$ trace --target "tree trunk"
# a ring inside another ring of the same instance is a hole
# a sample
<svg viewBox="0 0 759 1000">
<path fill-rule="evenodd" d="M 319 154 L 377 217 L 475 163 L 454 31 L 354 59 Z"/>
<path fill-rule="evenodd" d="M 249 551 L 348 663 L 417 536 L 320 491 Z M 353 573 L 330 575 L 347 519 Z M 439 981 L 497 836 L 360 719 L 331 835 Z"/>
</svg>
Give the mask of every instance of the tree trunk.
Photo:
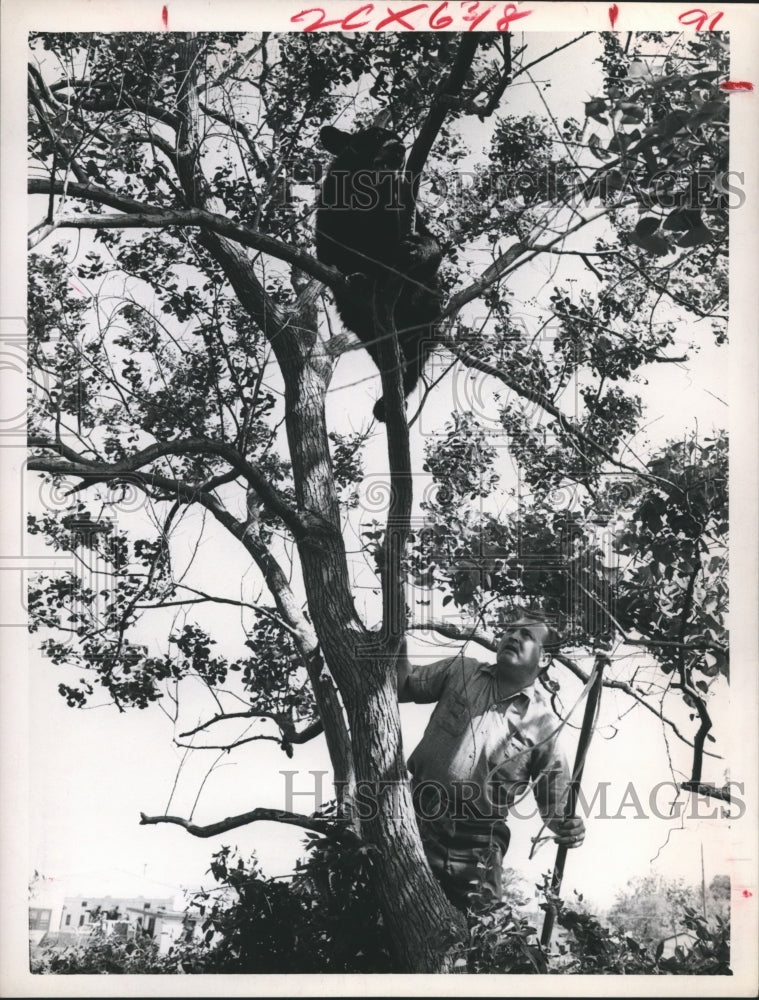
<svg viewBox="0 0 759 1000">
<path fill-rule="evenodd" d="M 418 832 L 403 754 L 395 679 L 395 666 L 386 660 L 357 664 L 357 698 L 350 698 L 349 723 L 352 732 L 357 773 L 357 810 L 362 820 L 362 835 L 378 849 L 372 856 L 376 879 L 375 883 L 400 971 L 439 972 L 448 968 L 451 949 L 466 933 L 463 917 L 447 900 L 427 863 Z"/>
<path fill-rule="evenodd" d="M 215 233 L 203 232 L 200 240 L 215 257 L 243 305 L 270 342 L 284 379 L 286 425 L 298 510 L 308 529 L 297 541 L 309 610 L 324 660 L 338 687 L 348 718 L 350 746 L 346 747 L 344 716 L 336 717 L 334 699 L 321 689 L 322 670 L 315 659 L 308 666 L 337 773 L 352 775 L 367 791 L 386 789 L 385 794 L 369 795 L 377 803 L 361 826 L 362 836 L 376 848 L 375 884 L 397 958 L 398 972 L 436 972 L 446 969 L 446 953 L 464 931 L 463 917 L 447 900 L 427 865 L 416 823 L 403 758 L 395 680 L 395 648 L 400 638 L 396 627 L 382 637 L 380 652 L 377 636 L 367 630 L 356 611 L 349 576 L 323 405 L 333 366 L 319 338 L 315 305 L 306 295 L 300 307 L 287 316 L 268 298 L 246 253 Z M 185 193 L 192 204 L 207 207 L 208 191 L 198 157 L 195 39 L 189 39 L 182 51 L 182 68 L 185 74 L 178 101 L 180 121 L 176 165 Z M 390 589 L 385 587 L 385 634 L 390 625 L 388 604 L 406 614 L 399 578 L 400 552 L 396 551 L 391 582 L 396 594 L 389 602 Z M 383 332 L 393 333 L 391 301 L 377 306 Z M 389 395 L 396 395 L 396 413 L 403 412 L 402 391 L 397 373 L 393 385 L 382 386 Z M 399 349 L 394 339 L 386 345 L 389 369 L 397 366 Z M 396 437 L 407 436 L 404 418 L 395 416 Z"/>
<path fill-rule="evenodd" d="M 298 542 L 310 613 L 326 660 L 337 683 L 348 717 L 356 774 L 357 802 L 363 838 L 376 847 L 375 882 L 400 972 L 437 972 L 446 969 L 446 954 L 465 931 L 462 915 L 448 902 L 426 862 L 414 814 L 403 755 L 395 678 L 395 658 L 389 646 L 378 649 L 377 636 L 365 628 L 354 607 L 341 531 L 324 418 L 324 399 L 329 378 L 318 340 L 311 344 L 306 357 L 289 358 L 285 367 L 287 428 L 299 510 L 313 517 L 314 533 Z"/>
</svg>

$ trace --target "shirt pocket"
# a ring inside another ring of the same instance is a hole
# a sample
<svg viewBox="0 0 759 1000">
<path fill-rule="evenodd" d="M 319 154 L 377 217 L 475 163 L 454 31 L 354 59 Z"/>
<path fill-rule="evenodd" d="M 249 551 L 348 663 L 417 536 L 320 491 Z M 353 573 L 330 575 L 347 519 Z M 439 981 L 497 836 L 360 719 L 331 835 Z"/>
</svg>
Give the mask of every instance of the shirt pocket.
<svg viewBox="0 0 759 1000">
<path fill-rule="evenodd" d="M 503 782 L 522 782 L 529 781 L 530 776 L 533 744 L 520 733 L 512 730 L 491 756 L 489 761 L 492 775 Z"/>
<path fill-rule="evenodd" d="M 434 714 L 435 725 L 450 735 L 457 736 L 464 732 L 470 720 L 469 705 L 457 696 L 449 696 L 439 703 Z"/>
</svg>

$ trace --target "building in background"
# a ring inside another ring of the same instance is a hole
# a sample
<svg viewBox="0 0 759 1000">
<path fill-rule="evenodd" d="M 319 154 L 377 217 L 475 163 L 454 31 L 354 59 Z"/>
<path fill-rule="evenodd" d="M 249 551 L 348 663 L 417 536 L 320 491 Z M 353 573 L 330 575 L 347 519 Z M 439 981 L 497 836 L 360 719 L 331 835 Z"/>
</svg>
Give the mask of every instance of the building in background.
<svg viewBox="0 0 759 1000">
<path fill-rule="evenodd" d="M 68 896 L 64 898 L 59 927 L 60 931 L 88 934 L 98 926 L 107 929 L 107 925 L 125 921 L 128 908 L 134 914 L 138 911 L 155 913 L 161 910 L 173 909 L 173 898 L 113 897 L 109 895 L 104 897 L 82 896 Z"/>
<path fill-rule="evenodd" d="M 52 908 L 33 907 L 29 906 L 29 940 L 31 945 L 37 945 L 49 930 L 51 925 L 52 912 Z"/>
<path fill-rule="evenodd" d="M 108 896 L 103 897 L 89 896 L 64 896 L 58 930 L 50 930 L 52 911 L 39 908 L 30 908 L 30 943 L 35 951 L 49 948 L 62 949 L 83 943 L 89 935 L 97 930 L 125 941 L 144 934 L 156 941 L 161 954 L 165 954 L 178 939 L 192 937 L 197 919 L 184 910 L 174 908 L 174 898 L 118 897 Z M 34 938 L 32 928 L 33 920 L 35 925 Z M 45 929 L 39 926 L 47 921 Z"/>
</svg>

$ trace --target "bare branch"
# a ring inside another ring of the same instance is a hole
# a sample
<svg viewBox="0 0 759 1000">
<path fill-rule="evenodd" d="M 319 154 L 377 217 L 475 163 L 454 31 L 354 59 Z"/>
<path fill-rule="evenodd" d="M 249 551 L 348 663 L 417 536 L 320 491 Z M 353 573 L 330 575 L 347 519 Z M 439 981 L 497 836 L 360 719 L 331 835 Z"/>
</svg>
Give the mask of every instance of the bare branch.
<svg viewBox="0 0 759 1000">
<path fill-rule="evenodd" d="M 64 195 L 105 205 L 125 213 L 141 213 L 147 215 L 159 215 L 171 210 L 163 207 L 156 206 L 127 197 L 89 181 L 83 183 L 72 181 L 65 182 L 59 178 L 51 182 L 50 178 L 32 177 L 27 180 L 27 190 L 29 194 L 49 194 Z"/>
<path fill-rule="evenodd" d="M 140 812 L 140 825 L 153 825 L 165 823 L 181 826 L 191 835 L 201 838 L 209 838 L 258 821 L 270 821 L 299 827 L 321 833 L 326 833 L 336 828 L 335 820 L 297 814 L 283 810 L 259 807 L 248 812 L 227 818 L 208 825 L 201 826 L 179 817 L 167 815 L 159 816 L 148 816 L 144 813 Z"/>
<path fill-rule="evenodd" d="M 512 79 L 516 79 L 519 76 L 528 71 L 541 62 L 553 56 L 560 51 L 580 41 L 593 32 L 586 31 L 575 37 L 563 44 L 558 46 L 527 64 L 516 69 L 513 74 Z"/>
<path fill-rule="evenodd" d="M 606 687 L 621 690 L 652 713 L 671 729 L 680 740 L 687 745 L 693 747 L 694 743 L 681 733 L 676 724 L 666 717 L 661 710 L 652 705 L 638 692 L 632 686 L 629 682 L 605 678 L 602 683 Z M 588 682 L 590 675 L 585 672 L 570 658 L 562 654 L 554 652 L 552 657 L 564 665 L 584 683 Z M 704 751 L 705 754 L 718 759 L 722 759 L 721 755 Z"/>
<path fill-rule="evenodd" d="M 281 744 L 281 738 L 271 734 L 262 733 L 250 736 L 238 738 L 227 743 L 213 744 L 203 744 L 185 743 L 181 742 L 179 737 L 174 739 L 175 745 L 180 748 L 197 751 L 212 750 L 221 751 L 220 757 L 252 742 L 267 741 Z"/>
<path fill-rule="evenodd" d="M 43 241 L 54 231 L 58 228 L 57 222 L 48 223 L 46 219 L 29 231 L 28 236 L 27 249 L 32 250 Z"/>
<path fill-rule="evenodd" d="M 518 241 L 511 246 L 486 269 L 482 276 L 453 296 L 441 314 L 441 318 L 449 318 L 457 314 L 464 305 L 480 296 L 487 288 L 496 283 L 519 266 L 535 258 L 541 253 L 554 253 L 556 246 L 565 241 L 567 237 L 594 221 L 619 209 L 637 203 L 631 198 L 612 206 L 605 206 L 580 218 L 572 225 L 564 228 L 552 239 L 540 244 Z M 518 259 L 525 253 L 529 253 L 528 257 L 523 260 Z"/>
<path fill-rule="evenodd" d="M 235 719 L 254 718 L 269 719 L 275 722 L 280 730 L 285 741 L 294 744 L 304 744 L 322 733 L 323 729 L 321 721 L 316 721 L 308 725 L 300 732 L 296 730 L 291 721 L 280 714 L 251 709 L 244 711 L 228 713 L 224 712 L 219 713 L 190 730 L 180 733 L 179 737 L 183 739 L 191 737 L 199 732 L 209 728 L 216 723 Z"/>
<path fill-rule="evenodd" d="M 686 791 L 691 791 L 704 796 L 718 799 L 730 803 L 732 800 L 729 786 L 717 787 L 713 785 L 696 781 L 680 782 L 680 787 Z"/>
<path fill-rule="evenodd" d="M 502 254 L 484 271 L 481 277 L 477 279 L 464 289 L 452 296 L 442 315 L 447 318 L 456 315 L 464 305 L 480 296 L 488 287 L 497 282 L 511 268 L 521 255 L 532 249 L 526 244 L 518 240 Z"/>
<path fill-rule="evenodd" d="M 281 628 L 293 635 L 296 639 L 301 637 L 301 632 L 281 616 L 274 613 L 268 608 L 254 603 L 209 594 L 183 583 L 177 583 L 172 586 L 197 594 L 197 598 L 175 601 L 177 602 L 162 601 L 157 605 L 153 605 L 149 607 L 165 607 L 175 605 L 210 602 L 231 605 L 236 607 L 247 608 L 272 620 Z"/>
</svg>

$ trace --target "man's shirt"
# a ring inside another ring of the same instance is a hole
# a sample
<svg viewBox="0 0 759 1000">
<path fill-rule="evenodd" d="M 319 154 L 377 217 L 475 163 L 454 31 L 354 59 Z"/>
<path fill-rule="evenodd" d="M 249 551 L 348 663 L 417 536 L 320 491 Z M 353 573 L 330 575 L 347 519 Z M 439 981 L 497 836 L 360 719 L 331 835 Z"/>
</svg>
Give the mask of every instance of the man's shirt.
<svg viewBox="0 0 759 1000">
<path fill-rule="evenodd" d="M 437 703 L 423 737 L 408 761 L 416 786 L 436 783 L 459 803 L 462 797 L 482 816 L 506 815 L 510 807 L 524 795 L 531 783 L 542 816 L 552 830 L 564 817 L 564 804 L 570 780 L 570 772 L 565 755 L 557 743 L 555 732 L 560 723 L 542 694 L 534 684 L 505 698 L 499 698 L 495 666 L 460 656 L 426 665 L 411 666 L 398 697 L 401 702 Z M 517 811 L 529 816 L 529 808 L 525 804 Z"/>
</svg>

